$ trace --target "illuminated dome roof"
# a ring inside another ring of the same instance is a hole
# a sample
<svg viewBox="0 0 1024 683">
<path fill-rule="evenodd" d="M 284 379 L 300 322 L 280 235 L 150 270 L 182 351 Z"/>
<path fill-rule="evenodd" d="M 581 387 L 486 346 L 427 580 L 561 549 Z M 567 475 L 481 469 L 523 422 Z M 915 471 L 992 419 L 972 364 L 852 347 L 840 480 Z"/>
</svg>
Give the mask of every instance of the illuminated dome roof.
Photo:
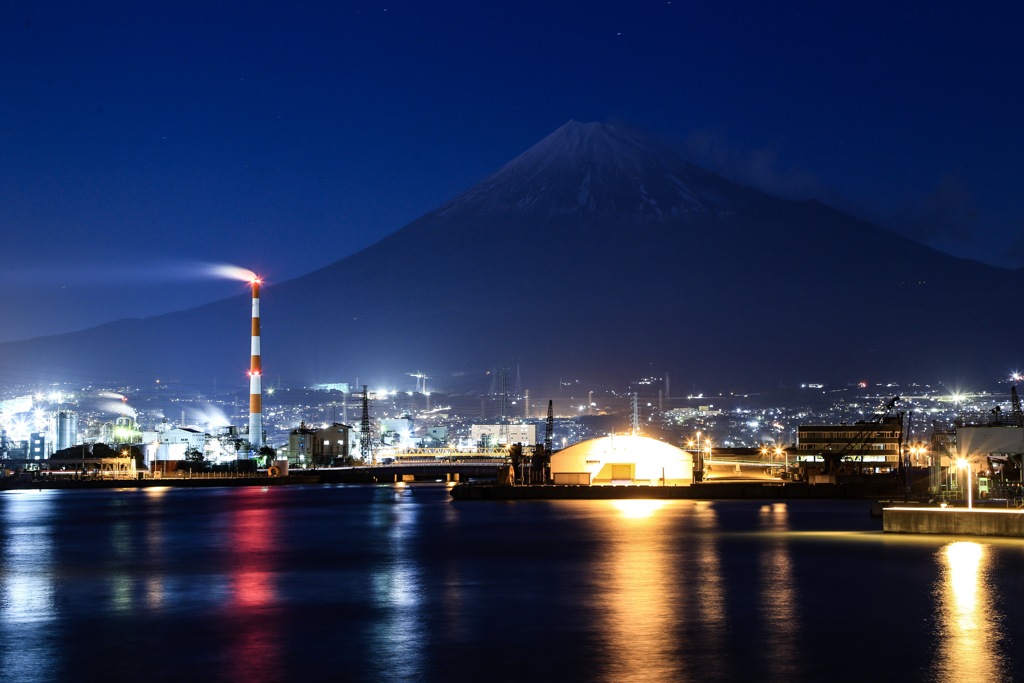
<svg viewBox="0 0 1024 683">
<path fill-rule="evenodd" d="M 603 460 L 616 459 L 620 456 L 628 454 L 632 458 L 681 458 L 689 455 L 686 451 L 667 443 L 649 437 L 629 435 L 610 435 L 577 443 L 562 450 L 558 454 L 574 454 L 578 451 L 589 459 L 593 456 L 600 456 Z"/>
<path fill-rule="evenodd" d="M 667 443 L 643 436 L 623 435 L 612 435 L 593 439 L 576 444 L 553 454 L 551 460 L 551 473 L 556 484 L 633 484 L 672 485 L 689 484 L 692 480 L 692 457 L 688 452 Z"/>
</svg>

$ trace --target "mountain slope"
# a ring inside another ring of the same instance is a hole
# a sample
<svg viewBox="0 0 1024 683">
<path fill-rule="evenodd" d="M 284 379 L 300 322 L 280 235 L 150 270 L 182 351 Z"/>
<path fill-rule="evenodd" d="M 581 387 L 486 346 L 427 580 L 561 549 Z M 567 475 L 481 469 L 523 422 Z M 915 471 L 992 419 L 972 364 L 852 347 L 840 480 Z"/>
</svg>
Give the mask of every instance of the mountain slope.
<svg viewBox="0 0 1024 683">
<path fill-rule="evenodd" d="M 1022 274 L 953 258 L 813 201 L 788 202 L 733 183 L 686 162 L 666 146 L 604 124 L 569 122 L 467 192 L 359 253 L 306 276 L 263 290 L 263 358 L 268 377 L 302 385 L 317 381 L 393 381 L 414 370 L 426 370 L 441 388 L 463 374 L 473 378 L 501 363 L 519 364 L 531 386 L 547 389 L 569 378 L 620 386 L 637 377 L 671 372 L 675 386 L 752 388 L 790 381 L 921 379 L 1001 375 L 1017 362 L 1016 339 L 1022 328 L 1013 312 Z M 241 297 L 142 321 L 123 321 L 75 334 L 0 346 L 3 368 L 21 373 L 65 371 L 80 376 L 164 377 L 190 383 L 242 381 L 248 358 L 248 305 Z"/>
</svg>

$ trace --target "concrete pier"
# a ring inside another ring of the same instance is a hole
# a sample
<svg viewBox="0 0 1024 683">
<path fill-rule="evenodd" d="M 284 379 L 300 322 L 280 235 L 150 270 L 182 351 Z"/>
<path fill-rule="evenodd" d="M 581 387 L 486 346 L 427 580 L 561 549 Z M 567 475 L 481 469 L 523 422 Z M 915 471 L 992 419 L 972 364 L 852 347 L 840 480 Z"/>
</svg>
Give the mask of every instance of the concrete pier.
<svg viewBox="0 0 1024 683">
<path fill-rule="evenodd" d="M 1024 537 L 1024 510 L 951 508 L 905 508 L 893 507 L 882 509 L 883 532 L 900 533 L 954 535 Z"/>
</svg>

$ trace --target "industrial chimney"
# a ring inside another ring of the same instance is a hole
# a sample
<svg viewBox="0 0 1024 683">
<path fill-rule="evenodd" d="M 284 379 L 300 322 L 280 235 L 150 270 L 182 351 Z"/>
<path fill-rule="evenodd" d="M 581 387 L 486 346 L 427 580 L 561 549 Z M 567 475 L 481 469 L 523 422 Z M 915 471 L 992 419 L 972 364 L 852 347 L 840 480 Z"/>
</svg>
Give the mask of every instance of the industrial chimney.
<svg viewBox="0 0 1024 683">
<path fill-rule="evenodd" d="M 251 280 L 252 290 L 252 329 L 251 346 L 250 391 L 249 440 L 253 451 L 257 453 L 262 446 L 262 402 L 260 332 L 259 293 L 261 281 L 258 277 Z"/>
</svg>

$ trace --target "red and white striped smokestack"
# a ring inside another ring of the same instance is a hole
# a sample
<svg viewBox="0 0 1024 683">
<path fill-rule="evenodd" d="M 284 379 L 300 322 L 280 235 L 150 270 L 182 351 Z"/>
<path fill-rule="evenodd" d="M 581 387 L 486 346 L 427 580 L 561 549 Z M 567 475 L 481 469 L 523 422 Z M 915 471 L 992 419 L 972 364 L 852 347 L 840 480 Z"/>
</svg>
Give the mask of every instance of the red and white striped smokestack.
<svg viewBox="0 0 1024 683">
<path fill-rule="evenodd" d="M 261 280 L 255 277 L 251 282 L 252 288 L 252 330 L 251 345 L 250 390 L 249 439 L 253 451 L 257 453 L 262 446 L 262 388 L 261 379 L 262 375 L 260 343 L 260 326 L 259 295 Z"/>
</svg>

